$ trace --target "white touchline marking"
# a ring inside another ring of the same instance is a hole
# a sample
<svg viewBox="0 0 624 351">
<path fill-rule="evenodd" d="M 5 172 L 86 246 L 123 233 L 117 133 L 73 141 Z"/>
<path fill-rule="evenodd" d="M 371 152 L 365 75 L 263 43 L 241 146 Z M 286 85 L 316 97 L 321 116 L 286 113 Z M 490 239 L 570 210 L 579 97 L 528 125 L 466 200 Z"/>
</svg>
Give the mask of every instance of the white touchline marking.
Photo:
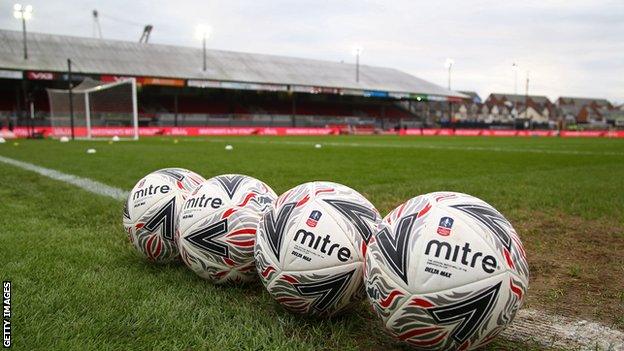
<svg viewBox="0 0 624 351">
<path fill-rule="evenodd" d="M 127 198 L 128 192 L 118 188 L 112 187 L 102 183 L 86 178 L 64 173 L 25 162 L 1 156 L 0 157 L 0 162 L 12 165 L 22 169 L 28 170 L 52 179 L 58 180 L 78 187 L 85 190 L 96 194 L 113 198 L 119 200 L 124 200 Z"/>
<path fill-rule="evenodd" d="M 544 346 L 549 347 L 580 350 L 624 350 L 624 333 L 595 322 L 583 320 L 576 320 L 567 317 L 548 314 L 544 312 L 532 309 L 521 309 L 517 314 L 511 326 L 501 333 L 502 337 L 509 340 L 522 341 L 528 341 L 532 340 Z"/>
<path fill-rule="evenodd" d="M 574 150 L 565 150 L 517 148 L 486 147 L 476 146 L 451 146 L 428 144 L 422 144 L 370 143 L 342 142 L 308 141 L 278 141 L 268 140 L 264 141 L 260 140 L 234 139 L 184 139 L 184 141 L 206 141 L 216 143 L 224 143 L 222 142 L 235 143 L 268 144 L 301 145 L 308 145 L 312 146 L 318 143 L 325 145 L 341 147 L 361 147 L 384 148 L 422 149 L 443 150 L 478 151 L 506 152 L 515 153 L 559 154 L 572 155 L 594 155 L 617 156 L 624 156 L 624 153 L 614 152 L 598 152 Z"/>
<path fill-rule="evenodd" d="M 555 347 L 574 348 L 584 350 L 594 350 L 598 349 L 611 350 L 617 350 L 624 349 L 624 333 L 594 322 L 590 322 L 582 320 L 574 320 L 566 317 L 553 315 L 531 309 L 523 309 L 518 312 L 512 325 L 500 335 L 506 339 L 520 341 L 534 341 L 544 346 Z M 80 177 L 5 157 L 0 156 L 0 162 L 37 173 L 43 176 L 70 184 L 95 194 L 112 198 L 118 200 L 123 200 L 127 198 L 128 192 L 87 178 Z"/>
</svg>

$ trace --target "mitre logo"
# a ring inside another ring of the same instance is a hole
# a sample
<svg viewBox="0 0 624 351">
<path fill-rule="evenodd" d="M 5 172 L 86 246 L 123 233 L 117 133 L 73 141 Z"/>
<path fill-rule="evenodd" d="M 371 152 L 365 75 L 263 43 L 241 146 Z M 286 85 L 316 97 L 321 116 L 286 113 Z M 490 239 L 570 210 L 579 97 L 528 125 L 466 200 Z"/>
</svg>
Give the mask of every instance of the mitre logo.
<svg viewBox="0 0 624 351">
<path fill-rule="evenodd" d="M 342 246 L 336 243 L 332 243 L 329 235 L 321 236 L 305 230 L 301 229 L 295 233 L 294 241 L 299 241 L 302 245 L 306 245 L 310 248 L 330 256 L 335 252 L 338 259 L 342 262 L 347 262 L 351 256 L 351 252 L 348 247 Z"/>
<path fill-rule="evenodd" d="M 452 245 L 446 242 L 440 241 L 434 239 L 429 241 L 426 247 L 425 255 L 433 255 L 437 258 L 441 258 L 467 266 L 474 268 L 478 261 L 481 260 L 481 268 L 487 273 L 493 273 L 497 266 L 496 258 L 478 251 L 473 252 L 470 246 L 470 243 L 466 242 L 463 246 L 457 245 L 452 246 Z"/>
<path fill-rule="evenodd" d="M 184 205 L 184 209 L 201 207 L 205 208 L 210 206 L 211 208 L 216 209 L 220 208 L 224 202 L 219 198 L 207 197 L 203 194 L 199 197 L 194 197 L 190 198 L 186 201 Z"/>
<path fill-rule="evenodd" d="M 136 191 L 133 195 L 133 200 L 136 200 L 143 197 L 150 195 L 154 195 L 158 193 L 164 194 L 168 193 L 171 189 L 168 185 L 160 185 L 154 186 L 152 183 L 150 186 L 143 189 L 140 189 Z"/>
</svg>

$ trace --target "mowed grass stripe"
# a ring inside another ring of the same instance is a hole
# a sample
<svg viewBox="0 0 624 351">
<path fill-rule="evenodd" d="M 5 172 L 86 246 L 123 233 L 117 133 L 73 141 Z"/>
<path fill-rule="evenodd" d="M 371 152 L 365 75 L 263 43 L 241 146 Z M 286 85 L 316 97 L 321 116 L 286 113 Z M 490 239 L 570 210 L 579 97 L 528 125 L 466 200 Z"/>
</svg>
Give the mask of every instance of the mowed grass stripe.
<svg viewBox="0 0 624 351">
<path fill-rule="evenodd" d="M 28 163 L 1 156 L 0 157 L 0 162 L 34 172 L 46 177 L 68 183 L 90 192 L 100 195 L 114 198 L 118 200 L 122 200 L 126 198 L 129 192 L 127 192 L 90 179 L 63 173 L 55 170 L 42 167 Z"/>
<path fill-rule="evenodd" d="M 432 191 L 449 190 L 469 193 L 486 200 L 513 220 L 515 211 L 528 209 L 550 212 L 562 211 L 573 216 L 624 220 L 624 194 L 618 190 L 624 187 L 624 163 L 619 156 L 528 153 L 495 153 L 484 151 L 443 150 L 409 148 L 325 147 L 317 150 L 310 145 L 267 144 L 238 143 L 247 140 L 282 140 L 277 138 L 256 137 L 252 138 L 229 138 L 225 143 L 191 142 L 174 144 L 172 139 L 147 138 L 138 142 L 116 143 L 112 145 L 85 141 L 63 144 L 53 141 L 25 141 L 17 148 L 0 148 L 0 154 L 95 180 L 124 189 L 130 189 L 143 175 L 160 168 L 175 166 L 188 168 L 208 177 L 226 173 L 244 173 L 268 182 L 278 194 L 304 182 L 315 180 L 330 180 L 345 184 L 363 193 L 384 213 L 413 196 Z M 591 139 L 585 140 L 557 139 L 553 140 L 477 139 L 439 139 L 445 145 L 474 142 L 479 145 L 517 145 L 565 148 L 582 146 L 590 150 L 601 148 L 613 151 L 624 145 L 624 141 Z M 342 139 L 338 137 L 304 138 L 311 143 Z M 388 142 L 417 143 L 421 139 L 403 142 L 401 138 L 391 138 Z M 85 149 L 96 146 L 98 154 L 86 155 Z M 346 138 L 363 142 L 375 142 L 375 138 Z M 224 151 L 226 142 L 235 145 L 234 151 Z"/>
<path fill-rule="evenodd" d="M 383 143 L 373 142 L 362 142 L 332 141 L 328 139 L 320 143 L 321 147 L 325 146 L 367 148 L 396 148 L 401 149 L 405 148 L 418 149 L 443 150 L 457 151 L 498 152 L 523 153 L 553 154 L 574 155 L 589 155 L 618 156 L 624 156 L 624 152 L 606 151 L 568 150 L 564 150 L 541 147 L 525 147 L 521 148 L 515 147 L 481 146 L 475 146 L 468 143 L 458 143 L 455 145 L 446 145 L 443 143 L 425 143 L 421 142 L 407 143 L 405 142 L 401 143 L 387 142 Z M 309 146 L 314 146 L 319 142 L 311 141 L 275 140 L 264 140 L 258 139 L 254 140 L 241 138 L 237 139 L 231 138 L 187 138 L 181 140 L 189 142 L 239 143 L 264 144 L 275 144 Z"/>
</svg>

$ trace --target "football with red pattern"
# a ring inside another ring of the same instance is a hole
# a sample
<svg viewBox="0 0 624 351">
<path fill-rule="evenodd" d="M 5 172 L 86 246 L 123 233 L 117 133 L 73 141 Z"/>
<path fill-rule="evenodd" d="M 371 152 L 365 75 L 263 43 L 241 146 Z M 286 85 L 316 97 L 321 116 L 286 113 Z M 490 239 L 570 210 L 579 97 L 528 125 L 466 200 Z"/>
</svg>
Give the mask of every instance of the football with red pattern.
<svg viewBox="0 0 624 351">
<path fill-rule="evenodd" d="M 204 181 L 203 177 L 191 171 L 180 168 L 166 168 L 151 173 L 139 180 L 129 194 L 124 206 L 123 215 L 123 225 L 130 241 L 138 252 L 149 260 L 156 262 L 163 262 L 175 259 L 179 253 L 174 237 L 177 216 L 186 197 L 195 189 L 197 185 Z"/>
<path fill-rule="evenodd" d="M 180 212 L 176 237 L 182 259 L 188 267 L 201 277 L 215 283 L 236 282 L 246 282 L 257 278 L 253 252 L 256 239 L 256 229 L 262 215 L 277 198 L 275 192 L 267 185 L 261 181 L 248 176 L 236 174 L 230 174 L 214 177 L 200 184 L 184 203 Z"/>
<path fill-rule="evenodd" d="M 280 304 L 290 311 L 319 316 L 330 316 L 343 310 L 364 295 L 362 278 L 365 254 L 369 240 L 381 220 L 378 212 L 370 202 L 356 191 L 340 184 L 328 182 L 312 182 L 300 185 L 281 195 L 269 211 L 265 213 L 258 227 L 258 237 L 255 249 L 256 266 L 262 281 L 269 292 Z"/>
<path fill-rule="evenodd" d="M 522 304 L 528 286 L 529 270 L 523 246 L 515 230 L 507 219 L 486 202 L 466 194 L 447 192 L 437 192 L 416 197 L 400 205 L 385 217 L 369 244 L 364 275 L 367 296 L 386 329 L 397 338 L 421 349 L 434 350 L 466 350 L 478 348 L 488 343 L 510 324 Z"/>
</svg>

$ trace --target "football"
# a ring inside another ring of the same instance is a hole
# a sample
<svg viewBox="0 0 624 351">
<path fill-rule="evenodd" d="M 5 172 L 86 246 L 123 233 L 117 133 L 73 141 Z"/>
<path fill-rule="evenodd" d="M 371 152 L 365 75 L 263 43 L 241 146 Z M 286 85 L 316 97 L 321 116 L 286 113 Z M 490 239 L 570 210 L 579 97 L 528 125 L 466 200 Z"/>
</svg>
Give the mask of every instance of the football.
<svg viewBox="0 0 624 351">
<path fill-rule="evenodd" d="M 300 185 L 281 195 L 270 210 L 266 212 L 258 226 L 258 235 L 255 249 L 256 267 L 263 283 L 271 295 L 289 311 L 319 316 L 329 316 L 335 314 L 349 306 L 352 302 L 363 296 L 363 275 L 364 257 L 368 243 L 381 219 L 379 213 L 369 201 L 356 191 L 340 184 L 328 182 L 313 182 Z"/>
<path fill-rule="evenodd" d="M 277 195 L 268 185 L 254 178 L 243 175 L 232 174 L 214 177 L 200 184 L 184 203 L 180 212 L 176 237 L 182 259 L 188 267 L 198 275 L 215 283 L 236 282 L 243 282 L 256 279 L 254 260 L 254 249 L 257 225 L 262 215 L 276 199 Z"/>
<path fill-rule="evenodd" d="M 511 224 L 494 208 L 480 199 L 464 194 L 448 192 L 436 192 L 412 198 L 392 211 L 384 219 L 370 242 L 366 256 L 365 285 L 367 295 L 385 327 L 392 335 L 417 347 L 432 350 L 474 349 L 485 345 L 509 325 L 522 304 L 528 285 L 529 271 L 522 243 Z"/>
<path fill-rule="evenodd" d="M 151 261 L 160 262 L 170 261 L 178 256 L 178 249 L 174 237 L 177 216 L 184 200 L 197 186 L 204 181 L 203 177 L 189 170 L 178 168 L 165 168 L 151 173 L 144 177 L 137 183 L 129 194 L 124 206 L 123 215 L 123 225 L 130 241 L 136 250 Z"/>
</svg>

